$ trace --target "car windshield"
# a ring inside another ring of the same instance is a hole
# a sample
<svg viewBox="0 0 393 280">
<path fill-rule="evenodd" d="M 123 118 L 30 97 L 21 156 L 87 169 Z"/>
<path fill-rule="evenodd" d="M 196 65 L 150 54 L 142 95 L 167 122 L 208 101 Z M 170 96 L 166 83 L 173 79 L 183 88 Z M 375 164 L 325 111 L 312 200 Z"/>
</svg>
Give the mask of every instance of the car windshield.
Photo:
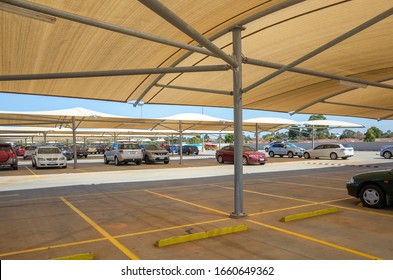
<svg viewBox="0 0 393 280">
<path fill-rule="evenodd" d="M 161 150 L 161 148 L 156 145 L 152 144 L 145 144 L 144 146 L 146 150 Z"/>
<path fill-rule="evenodd" d="M 48 148 L 39 148 L 38 151 L 39 154 L 56 154 L 60 153 L 60 150 L 56 147 L 52 147 Z"/>
<path fill-rule="evenodd" d="M 139 145 L 137 144 L 121 144 L 120 147 L 122 149 L 140 149 Z"/>
<path fill-rule="evenodd" d="M 250 147 L 248 146 L 243 146 L 243 152 L 250 152 L 255 150 Z"/>
</svg>

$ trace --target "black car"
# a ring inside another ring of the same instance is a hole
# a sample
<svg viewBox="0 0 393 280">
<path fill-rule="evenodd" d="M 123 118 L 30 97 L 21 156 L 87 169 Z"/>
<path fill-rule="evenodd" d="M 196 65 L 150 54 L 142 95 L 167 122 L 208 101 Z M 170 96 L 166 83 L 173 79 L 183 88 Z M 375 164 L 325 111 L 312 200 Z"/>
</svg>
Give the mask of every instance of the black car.
<svg viewBox="0 0 393 280">
<path fill-rule="evenodd" d="M 368 172 L 359 174 L 352 177 L 346 186 L 349 195 L 359 198 L 364 206 L 372 208 L 379 208 L 384 207 L 387 205 L 392 205 L 393 201 L 393 169 L 387 170 Z"/>
<path fill-rule="evenodd" d="M 189 145 L 185 145 L 183 146 L 182 147 L 182 154 L 186 154 L 189 155 L 193 154 L 197 155 L 199 154 L 199 150 L 197 146 Z M 180 153 L 180 151 L 177 152 Z"/>
<path fill-rule="evenodd" d="M 74 159 L 73 158 L 73 152 L 70 147 L 64 146 L 63 147 L 59 147 L 62 153 L 66 158 L 68 160 Z"/>
</svg>

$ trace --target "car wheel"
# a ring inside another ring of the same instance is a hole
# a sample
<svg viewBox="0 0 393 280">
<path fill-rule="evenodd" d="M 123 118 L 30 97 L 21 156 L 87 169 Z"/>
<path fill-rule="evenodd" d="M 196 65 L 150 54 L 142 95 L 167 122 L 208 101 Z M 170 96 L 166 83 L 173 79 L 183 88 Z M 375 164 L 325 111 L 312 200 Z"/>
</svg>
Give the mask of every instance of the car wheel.
<svg viewBox="0 0 393 280">
<path fill-rule="evenodd" d="M 287 155 L 288 155 L 289 158 L 293 158 L 294 154 L 293 156 L 293 152 L 289 151 Z"/>
<path fill-rule="evenodd" d="M 64 169 L 67 168 L 67 165 L 61 167 Z"/>
<path fill-rule="evenodd" d="M 16 164 L 12 166 L 13 170 L 18 170 L 18 165 Z"/>
<path fill-rule="evenodd" d="M 148 156 L 146 155 L 144 159 L 144 160 L 146 164 L 150 164 L 151 162 Z"/>
<path fill-rule="evenodd" d="M 247 157 L 243 156 L 242 161 L 243 165 L 248 165 L 248 161 Z"/>
<path fill-rule="evenodd" d="M 336 153 L 332 153 L 331 152 L 330 157 L 332 160 L 336 160 L 338 157 Z"/>
<path fill-rule="evenodd" d="M 348 159 L 348 157 L 342 157 L 343 161 L 344 160 Z"/>
<path fill-rule="evenodd" d="M 360 198 L 363 205 L 364 206 L 371 208 L 380 208 L 386 206 L 386 197 L 384 191 L 378 186 L 371 184 L 369 184 L 364 186 L 361 190 L 360 194 Z"/>
<path fill-rule="evenodd" d="M 139 160 L 134 162 L 137 164 L 135 165 L 141 165 L 141 162 L 143 161 Z"/>
<path fill-rule="evenodd" d="M 198 152 L 194 154 L 196 155 L 200 154 L 198 153 Z"/>
<path fill-rule="evenodd" d="M 304 152 L 304 158 L 306 159 L 310 159 L 310 154 L 306 152 L 305 154 Z"/>
<path fill-rule="evenodd" d="M 217 157 L 217 159 L 218 163 L 222 163 L 220 164 L 224 163 L 223 157 L 221 155 Z"/>
<path fill-rule="evenodd" d="M 269 154 L 269 155 L 272 159 L 275 155 L 273 151 L 270 151 Z"/>
<path fill-rule="evenodd" d="M 116 156 L 115 159 L 115 165 L 118 166 L 120 165 L 120 162 L 118 158 Z"/>
<path fill-rule="evenodd" d="M 386 159 L 390 159 L 392 157 L 392 153 L 388 151 L 387 151 L 383 153 L 383 157 Z"/>
<path fill-rule="evenodd" d="M 104 164 L 108 164 L 110 162 L 108 161 L 106 156 L 104 156 Z"/>
<path fill-rule="evenodd" d="M 169 164 L 169 161 L 164 161 L 164 164 Z"/>
<path fill-rule="evenodd" d="M 33 159 L 32 163 L 32 167 L 36 167 L 35 161 Z"/>
</svg>

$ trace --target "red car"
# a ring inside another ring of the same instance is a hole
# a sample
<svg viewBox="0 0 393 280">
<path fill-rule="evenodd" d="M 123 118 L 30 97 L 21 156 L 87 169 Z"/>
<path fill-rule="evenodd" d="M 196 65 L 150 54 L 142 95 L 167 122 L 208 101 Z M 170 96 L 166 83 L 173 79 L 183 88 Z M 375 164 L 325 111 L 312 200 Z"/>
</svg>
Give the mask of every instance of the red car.
<svg viewBox="0 0 393 280">
<path fill-rule="evenodd" d="M 267 161 L 267 157 L 266 156 L 263 152 L 259 152 L 248 146 L 243 146 L 243 165 L 252 164 L 260 164 L 264 165 Z M 230 162 L 234 162 L 234 146 L 232 145 L 228 145 L 230 146 L 226 146 L 221 149 L 216 151 L 216 158 L 219 163 Z"/>
</svg>

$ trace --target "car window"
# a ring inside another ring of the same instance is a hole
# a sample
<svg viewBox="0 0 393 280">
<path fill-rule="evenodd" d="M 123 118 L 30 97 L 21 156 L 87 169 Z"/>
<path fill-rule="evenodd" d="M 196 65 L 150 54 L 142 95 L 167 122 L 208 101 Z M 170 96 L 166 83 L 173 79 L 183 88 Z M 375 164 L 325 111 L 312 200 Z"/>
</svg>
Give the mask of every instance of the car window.
<svg viewBox="0 0 393 280">
<path fill-rule="evenodd" d="M 39 154 L 56 154 L 60 153 L 60 150 L 56 147 L 52 147 L 54 148 L 39 148 L 38 151 Z"/>
<path fill-rule="evenodd" d="M 325 147 L 325 145 L 320 145 L 314 148 L 315 150 L 320 149 L 324 149 Z"/>
<path fill-rule="evenodd" d="M 144 145 L 144 148 L 147 150 L 160 150 L 160 148 L 156 145 L 150 144 L 146 144 L 148 145 Z"/>
<path fill-rule="evenodd" d="M 227 147 L 223 147 L 222 150 L 226 151 L 230 151 L 231 149 L 230 148 L 232 147 L 228 146 L 225 146 Z"/>
<path fill-rule="evenodd" d="M 254 151 L 255 150 L 250 147 L 248 146 L 243 146 L 243 151 L 246 152 Z"/>
<path fill-rule="evenodd" d="M 6 152 L 10 152 L 11 150 L 9 146 L 0 146 L 0 150 L 2 150 Z"/>
<path fill-rule="evenodd" d="M 342 144 L 345 148 L 351 148 L 353 147 L 349 144 L 346 143 Z"/>
<path fill-rule="evenodd" d="M 120 149 L 140 149 L 139 145 L 137 144 L 120 144 Z"/>
</svg>

